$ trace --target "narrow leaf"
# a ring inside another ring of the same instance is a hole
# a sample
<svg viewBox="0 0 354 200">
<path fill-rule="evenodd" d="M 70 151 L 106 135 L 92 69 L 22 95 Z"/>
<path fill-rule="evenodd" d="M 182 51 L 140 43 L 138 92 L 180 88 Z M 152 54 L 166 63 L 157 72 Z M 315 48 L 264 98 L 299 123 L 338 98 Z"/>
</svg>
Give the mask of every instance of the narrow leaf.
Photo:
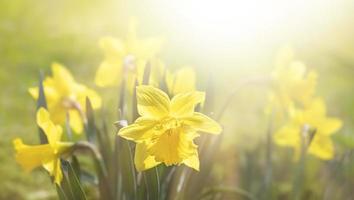
<svg viewBox="0 0 354 200">
<path fill-rule="evenodd" d="M 37 103 L 37 110 L 38 110 L 43 107 L 43 108 L 47 109 L 47 104 L 44 91 L 43 82 L 43 76 L 41 72 L 40 71 L 39 80 L 39 84 L 38 88 L 39 93 Z M 43 144 L 49 143 L 48 142 L 47 138 L 45 134 L 41 128 L 39 128 L 39 133 L 40 143 Z"/>
</svg>

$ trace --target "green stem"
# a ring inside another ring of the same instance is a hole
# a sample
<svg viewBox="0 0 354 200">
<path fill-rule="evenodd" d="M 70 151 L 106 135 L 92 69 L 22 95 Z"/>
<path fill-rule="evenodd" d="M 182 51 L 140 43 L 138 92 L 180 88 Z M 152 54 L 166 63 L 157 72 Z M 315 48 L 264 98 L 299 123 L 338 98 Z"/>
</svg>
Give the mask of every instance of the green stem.
<svg viewBox="0 0 354 200">
<path fill-rule="evenodd" d="M 200 195 L 198 199 L 200 200 L 207 199 L 207 198 L 216 194 L 227 194 L 235 196 L 241 196 L 246 198 L 250 200 L 255 200 L 256 198 L 249 192 L 240 188 L 236 187 L 232 187 L 216 186 L 218 187 L 213 187 L 206 190 Z"/>
</svg>

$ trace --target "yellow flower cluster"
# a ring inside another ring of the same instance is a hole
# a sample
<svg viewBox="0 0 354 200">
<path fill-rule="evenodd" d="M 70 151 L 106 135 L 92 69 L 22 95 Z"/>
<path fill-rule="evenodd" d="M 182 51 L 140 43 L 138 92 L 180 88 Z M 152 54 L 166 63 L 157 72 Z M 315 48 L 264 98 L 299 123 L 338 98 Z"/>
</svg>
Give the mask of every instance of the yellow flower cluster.
<svg viewBox="0 0 354 200">
<path fill-rule="evenodd" d="M 137 38 L 134 24 L 129 29 L 129 33 L 125 40 L 108 37 L 100 39 L 100 45 L 104 52 L 105 58 L 97 70 L 95 80 L 96 85 L 103 87 L 116 86 L 125 80 L 127 90 L 132 92 L 136 83 L 141 86 L 136 86 L 137 109 L 140 116 L 134 123 L 121 129 L 118 134 L 122 137 L 136 142 L 135 159 L 135 164 L 138 171 L 146 170 L 159 164 L 173 165 L 184 164 L 199 171 L 199 160 L 197 146 L 193 140 L 199 136 L 198 131 L 215 134 L 219 134 L 222 130 L 219 124 L 205 115 L 194 111 L 196 105 L 204 102 L 205 93 L 196 91 L 196 76 L 194 70 L 190 67 L 185 67 L 173 72 L 165 69 L 163 62 L 154 56 L 161 50 L 162 40 L 157 38 L 153 38 L 141 40 Z M 99 109 L 102 103 L 99 95 L 93 90 L 81 84 L 77 83 L 69 71 L 63 66 L 54 62 L 51 67 L 52 75 L 43 81 L 43 88 L 48 109 L 40 108 L 37 114 L 37 123 L 44 132 L 48 140 L 48 144 L 30 146 L 23 144 L 22 139 L 14 139 L 14 145 L 16 152 L 16 160 L 28 171 L 42 165 L 54 178 L 55 183 L 60 184 L 63 177 L 60 160 L 63 154 L 68 151 L 73 144 L 60 141 L 62 130 L 61 126 L 68 122 L 72 130 L 79 134 L 83 132 L 83 126 L 86 121 L 85 114 L 86 110 L 86 98 L 90 99 L 93 109 Z M 150 65 L 148 85 L 141 85 L 147 65 Z M 29 88 L 29 92 L 34 99 L 39 99 L 39 87 Z M 163 81 L 167 93 L 157 88 Z"/>
<path fill-rule="evenodd" d="M 320 97 L 314 97 L 317 77 L 317 73 L 312 70 L 308 71 L 305 65 L 299 61 L 294 61 L 293 52 L 289 49 L 284 49 L 280 54 L 276 62 L 276 68 L 272 75 L 273 85 L 273 89 L 270 95 L 272 110 L 276 117 L 282 116 L 284 110 L 287 116 L 284 124 L 274 133 L 274 140 L 277 145 L 293 147 L 295 150 L 295 158 L 298 159 L 302 148 L 306 148 L 307 152 L 322 159 L 332 159 L 334 155 L 334 146 L 330 136 L 340 129 L 342 123 L 339 119 L 326 117 L 326 107 L 324 102 Z"/>
</svg>

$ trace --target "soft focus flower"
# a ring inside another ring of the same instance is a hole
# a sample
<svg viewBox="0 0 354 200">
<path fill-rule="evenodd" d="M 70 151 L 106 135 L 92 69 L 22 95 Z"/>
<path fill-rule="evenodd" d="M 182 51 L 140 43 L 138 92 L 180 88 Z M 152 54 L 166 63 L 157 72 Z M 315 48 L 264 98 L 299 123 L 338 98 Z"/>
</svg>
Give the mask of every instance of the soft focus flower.
<svg viewBox="0 0 354 200">
<path fill-rule="evenodd" d="M 305 110 L 298 110 L 294 109 L 290 112 L 291 114 L 291 119 L 282 127 L 274 134 L 274 139 L 277 144 L 283 146 L 287 146 L 295 148 L 295 157 L 299 159 L 299 154 L 301 151 L 301 146 L 304 141 L 307 148 L 307 152 L 320 158 L 327 160 L 333 158 L 334 154 L 334 147 L 330 136 L 341 128 L 342 124 L 341 120 L 336 118 L 332 118 L 326 117 L 326 108 L 324 103 L 322 99 L 316 98 L 318 99 L 313 100 Z"/>
<path fill-rule="evenodd" d="M 54 182 L 58 184 L 61 182 L 63 175 L 62 176 L 60 157 L 63 153 L 69 150 L 73 143 L 61 142 L 60 141 L 62 133 L 62 129 L 59 125 L 55 125 L 50 119 L 50 114 L 44 108 L 40 108 L 37 114 L 37 123 L 39 127 L 43 130 L 48 140 L 48 144 L 36 145 L 27 145 L 23 144 L 22 139 L 16 138 L 13 142 L 16 152 L 16 159 L 19 164 L 28 172 L 32 170 L 37 167 L 42 166 L 48 171 L 50 175 L 54 177 Z"/>
<path fill-rule="evenodd" d="M 281 67 L 276 69 L 272 74 L 273 82 L 273 87 L 274 89 L 272 95 L 275 101 L 277 101 L 283 107 L 287 107 L 294 102 L 300 105 L 306 105 L 310 102 L 315 90 L 316 85 L 317 75 L 314 71 L 307 71 L 306 66 L 302 62 L 298 61 L 294 61 L 288 66 Z"/>
<path fill-rule="evenodd" d="M 169 94 L 174 95 L 181 93 L 191 92 L 196 90 L 196 75 L 194 69 L 190 67 L 184 67 L 173 73 L 169 72 L 171 71 L 167 71 L 166 76 L 166 83 L 168 90 Z"/>
<path fill-rule="evenodd" d="M 69 122 L 71 127 L 75 133 L 82 133 L 83 128 L 83 124 L 82 113 L 84 112 L 85 106 L 86 97 L 88 97 L 92 103 L 93 109 L 101 108 L 101 99 L 97 93 L 93 90 L 88 88 L 84 85 L 80 84 L 75 81 L 73 77 L 67 69 L 63 66 L 57 63 L 52 63 L 52 77 L 48 77 L 44 80 L 43 85 L 49 112 L 50 111 L 53 122 L 57 124 L 63 124 L 65 123 L 67 112 L 69 115 Z M 38 99 L 38 87 L 30 88 L 29 91 L 33 98 Z"/>
<path fill-rule="evenodd" d="M 100 47 L 103 49 L 105 57 L 103 62 L 100 65 L 96 73 L 95 82 L 97 85 L 102 87 L 113 86 L 119 85 L 125 76 L 127 83 L 128 89 L 133 89 L 136 79 L 140 84 L 142 79 L 143 75 L 147 62 L 153 59 L 156 54 L 160 51 L 162 44 L 162 39 L 158 38 L 138 39 L 136 33 L 136 28 L 134 23 L 131 23 L 129 28 L 127 37 L 124 40 L 111 37 L 106 37 L 102 38 L 99 42 Z M 155 68 L 156 64 L 153 64 L 151 68 Z"/>
<path fill-rule="evenodd" d="M 118 134 L 127 139 L 137 142 L 135 154 L 135 164 L 138 171 L 146 170 L 155 166 L 160 163 L 164 163 L 168 166 L 182 163 L 199 171 L 199 162 L 197 146 L 192 140 L 200 135 L 196 132 L 199 131 L 215 134 L 219 134 L 222 130 L 219 124 L 202 113 L 194 112 L 194 107 L 199 103 L 204 102 L 205 94 L 202 92 L 190 92 L 178 94 L 171 99 L 161 90 L 151 86 L 137 86 L 137 101 L 138 111 L 141 116 L 132 124 L 121 129 Z"/>
</svg>

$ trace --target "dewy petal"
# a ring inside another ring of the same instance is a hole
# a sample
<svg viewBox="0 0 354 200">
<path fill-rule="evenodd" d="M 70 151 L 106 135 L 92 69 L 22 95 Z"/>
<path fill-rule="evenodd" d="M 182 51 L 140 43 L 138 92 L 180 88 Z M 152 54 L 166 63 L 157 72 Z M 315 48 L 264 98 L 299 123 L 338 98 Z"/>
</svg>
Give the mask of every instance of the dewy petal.
<svg viewBox="0 0 354 200">
<path fill-rule="evenodd" d="M 199 131 L 200 131 L 213 134 L 217 134 L 221 133 L 222 129 L 220 125 L 215 121 L 202 113 L 196 112 L 191 116 L 182 118 L 184 124 L 191 127 L 196 130 Z"/>
<path fill-rule="evenodd" d="M 309 149 L 308 150 L 309 153 L 314 155 L 320 158 L 325 160 L 329 160 L 333 158 L 334 154 L 334 146 L 329 136 L 322 135 L 320 134 L 316 134 L 310 145 Z"/>
<path fill-rule="evenodd" d="M 179 117 L 190 116 L 194 113 L 194 107 L 199 103 L 200 103 L 204 102 L 205 98 L 205 93 L 203 92 L 198 92 L 194 92 L 182 93 L 178 94 L 172 98 L 171 103 L 171 115 L 175 117 Z"/>
<path fill-rule="evenodd" d="M 49 144 L 53 145 L 60 140 L 62 134 L 62 130 L 60 126 L 55 126 L 53 122 L 50 120 L 50 116 L 49 112 L 45 109 L 41 107 L 38 111 L 37 114 L 37 123 L 39 127 L 43 130 L 46 135 L 49 142 Z"/>
<path fill-rule="evenodd" d="M 120 84 L 121 79 L 122 81 L 122 75 L 121 77 L 122 71 L 122 61 L 120 62 L 105 61 L 101 63 L 96 73 L 95 79 L 95 83 L 96 85 L 101 87 L 114 86 Z"/>
<path fill-rule="evenodd" d="M 141 116 L 143 116 L 153 118 L 161 118 L 167 116 L 169 113 L 170 100 L 166 93 L 165 93 L 159 89 L 156 88 L 151 86 L 137 86 L 136 91 L 137 89 L 137 101 L 138 111 Z"/>
<path fill-rule="evenodd" d="M 117 134 L 126 139 L 131 140 L 138 142 L 149 139 L 151 139 L 159 132 L 154 129 L 157 123 L 154 119 L 142 117 L 140 117 L 132 124 L 126 127 L 121 128 Z"/>
<path fill-rule="evenodd" d="M 200 165 L 198 154 L 198 152 L 196 149 L 194 155 L 191 156 L 187 159 L 182 162 L 189 167 L 190 167 L 198 171 L 199 171 Z"/>
<path fill-rule="evenodd" d="M 18 138 L 13 141 L 13 144 L 16 151 L 16 160 L 26 171 L 30 171 L 37 167 L 38 167 L 45 163 L 49 162 L 55 158 L 54 150 L 50 144 L 31 146 L 23 144 L 22 140 Z"/>
<path fill-rule="evenodd" d="M 75 133 L 80 134 L 82 133 L 83 129 L 83 123 L 82 118 L 77 110 L 70 110 L 69 113 L 69 122 L 70 126 L 73 130 Z"/>
<path fill-rule="evenodd" d="M 160 162 L 156 162 L 155 158 L 152 156 L 148 154 L 147 148 L 145 144 L 143 143 L 138 143 L 136 146 L 135 150 L 135 154 L 134 161 L 137 171 L 141 172 L 142 171 L 149 169 L 159 164 L 160 164 Z"/>
</svg>

